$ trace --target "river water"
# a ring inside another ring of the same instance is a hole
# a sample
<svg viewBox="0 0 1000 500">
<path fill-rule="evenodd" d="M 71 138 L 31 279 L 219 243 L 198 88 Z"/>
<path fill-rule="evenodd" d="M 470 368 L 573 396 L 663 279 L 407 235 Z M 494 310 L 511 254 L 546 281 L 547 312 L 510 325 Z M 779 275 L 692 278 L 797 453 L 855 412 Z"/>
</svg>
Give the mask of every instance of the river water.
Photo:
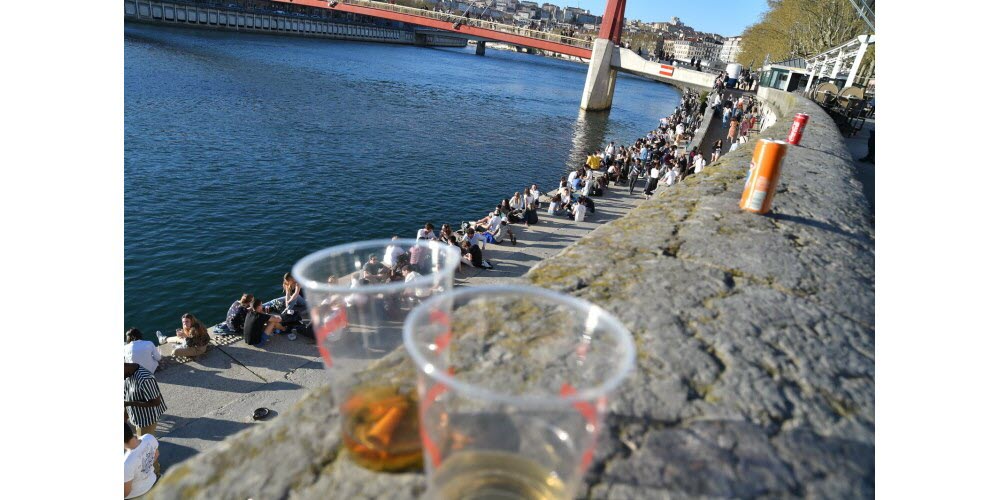
<svg viewBox="0 0 1000 500">
<path fill-rule="evenodd" d="M 578 108 L 587 68 L 584 64 L 489 49 L 486 57 L 475 56 L 473 49 L 442 49 L 178 29 L 128 24 L 124 40 L 124 157 L 125 323 L 148 332 L 178 328 L 180 315 L 189 311 L 209 325 L 223 320 L 229 304 L 245 291 L 266 300 L 281 295 L 281 277 L 301 256 L 333 244 L 391 236 L 412 237 L 425 222 L 454 224 L 483 215 L 503 197 L 536 182 L 543 191 L 556 187 L 559 177 L 607 140 L 632 141 L 677 107 L 681 95 L 674 87 L 620 75 L 611 113 L 581 113 Z"/>
</svg>

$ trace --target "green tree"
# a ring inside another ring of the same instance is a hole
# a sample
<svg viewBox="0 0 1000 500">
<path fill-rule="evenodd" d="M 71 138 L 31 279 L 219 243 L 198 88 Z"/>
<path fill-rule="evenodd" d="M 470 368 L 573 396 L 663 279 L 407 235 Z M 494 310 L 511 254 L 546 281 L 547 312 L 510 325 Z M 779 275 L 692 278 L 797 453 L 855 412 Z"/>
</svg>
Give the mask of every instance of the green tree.
<svg viewBox="0 0 1000 500">
<path fill-rule="evenodd" d="M 806 57 L 828 50 L 868 31 L 867 25 L 861 19 L 849 0 L 768 0 L 769 9 L 759 22 L 748 27 L 744 32 L 738 61 L 745 65 L 762 66 L 766 56 L 772 62 L 798 57 Z"/>
</svg>

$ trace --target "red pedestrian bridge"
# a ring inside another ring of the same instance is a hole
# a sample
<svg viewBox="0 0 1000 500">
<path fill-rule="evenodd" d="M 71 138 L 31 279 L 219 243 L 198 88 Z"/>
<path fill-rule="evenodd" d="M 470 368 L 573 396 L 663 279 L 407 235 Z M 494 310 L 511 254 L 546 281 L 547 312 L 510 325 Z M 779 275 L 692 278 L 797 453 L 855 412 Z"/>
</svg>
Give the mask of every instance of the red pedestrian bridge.
<svg viewBox="0 0 1000 500">
<path fill-rule="evenodd" d="M 582 38 L 563 36 L 557 33 L 534 30 L 514 25 L 500 23 L 487 19 L 480 19 L 444 12 L 440 12 L 389 3 L 385 1 L 365 0 L 343 0 L 339 1 L 319 0 L 274 0 L 280 2 L 322 8 L 397 21 L 466 35 L 471 39 L 504 42 L 518 46 L 544 50 L 587 59 L 591 57 L 593 41 Z"/>
</svg>

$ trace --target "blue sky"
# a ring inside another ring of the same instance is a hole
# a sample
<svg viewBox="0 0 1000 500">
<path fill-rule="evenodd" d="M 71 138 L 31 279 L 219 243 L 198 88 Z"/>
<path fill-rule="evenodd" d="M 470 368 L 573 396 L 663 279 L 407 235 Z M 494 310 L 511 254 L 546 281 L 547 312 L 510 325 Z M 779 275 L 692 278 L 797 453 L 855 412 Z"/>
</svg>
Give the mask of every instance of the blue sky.
<svg viewBox="0 0 1000 500">
<path fill-rule="evenodd" d="M 674 16 L 679 17 L 684 24 L 700 31 L 711 32 L 726 36 L 740 35 L 746 27 L 758 21 L 760 17 L 767 9 L 766 0 L 714 0 L 709 2 L 694 0 L 626 0 L 626 19 L 640 19 L 645 22 L 668 21 Z M 588 9 L 595 15 L 603 15 L 606 5 L 606 0 L 546 0 L 557 5 L 578 7 Z"/>
</svg>

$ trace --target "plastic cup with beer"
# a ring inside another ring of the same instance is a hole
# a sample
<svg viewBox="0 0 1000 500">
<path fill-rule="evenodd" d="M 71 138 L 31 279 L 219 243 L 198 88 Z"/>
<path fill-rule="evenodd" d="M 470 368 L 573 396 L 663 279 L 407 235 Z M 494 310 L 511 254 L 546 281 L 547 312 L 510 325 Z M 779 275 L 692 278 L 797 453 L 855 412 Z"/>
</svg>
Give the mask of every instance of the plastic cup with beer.
<svg viewBox="0 0 1000 500">
<path fill-rule="evenodd" d="M 429 240 L 406 241 L 394 239 L 351 243 L 322 250 L 304 257 L 293 267 L 292 274 L 304 291 L 317 346 L 327 370 L 332 376 L 331 385 L 341 420 L 340 432 L 344 448 L 355 462 L 372 470 L 395 471 L 419 468 L 422 458 L 417 412 L 416 385 L 411 376 L 393 378 L 380 371 L 366 369 L 376 360 L 383 360 L 394 355 L 406 360 L 401 351 L 403 319 L 423 301 L 451 289 L 460 254 L 456 247 Z"/>
<path fill-rule="evenodd" d="M 488 286 L 457 290 L 430 298 L 408 316 L 404 329 L 404 343 L 417 371 L 424 466 L 428 481 L 427 499 L 480 498 L 572 499 L 592 461 L 610 396 L 634 367 L 635 349 L 631 333 L 608 312 L 583 300 L 540 288 L 525 286 Z"/>
</svg>

